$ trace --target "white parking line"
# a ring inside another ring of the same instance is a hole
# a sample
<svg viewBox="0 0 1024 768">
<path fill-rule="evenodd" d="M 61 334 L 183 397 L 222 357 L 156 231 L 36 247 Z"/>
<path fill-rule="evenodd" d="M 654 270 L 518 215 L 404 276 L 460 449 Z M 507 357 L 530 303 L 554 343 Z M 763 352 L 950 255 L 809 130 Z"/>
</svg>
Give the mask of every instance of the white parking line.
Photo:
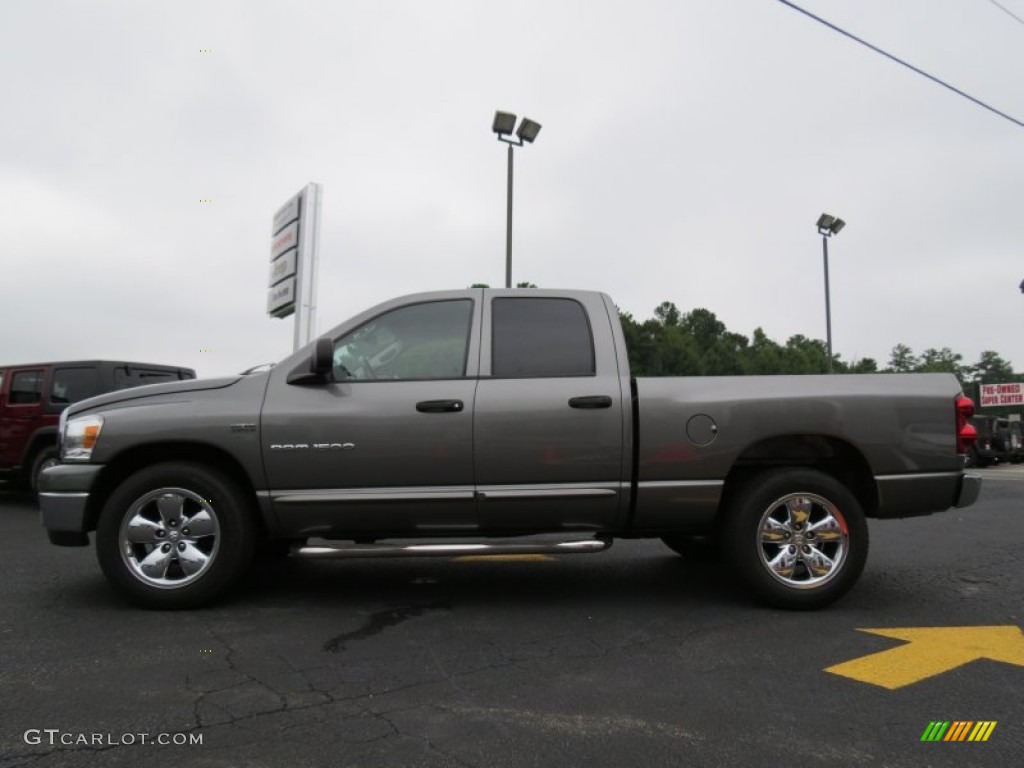
<svg viewBox="0 0 1024 768">
<path fill-rule="evenodd" d="M 984 479 L 999 480 L 1024 481 L 1024 465 L 1007 465 L 998 467 L 982 468 L 976 468 L 968 469 L 967 471 L 978 474 Z"/>
</svg>

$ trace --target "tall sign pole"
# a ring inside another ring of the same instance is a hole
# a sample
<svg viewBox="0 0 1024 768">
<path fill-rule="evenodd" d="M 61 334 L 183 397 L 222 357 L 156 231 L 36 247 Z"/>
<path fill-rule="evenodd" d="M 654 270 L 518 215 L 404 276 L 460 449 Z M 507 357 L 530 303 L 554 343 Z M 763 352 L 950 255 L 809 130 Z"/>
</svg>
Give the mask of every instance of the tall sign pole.
<svg viewBox="0 0 1024 768">
<path fill-rule="evenodd" d="M 507 218 L 506 241 L 506 263 L 505 288 L 512 288 L 512 226 L 513 204 L 513 144 L 509 143 L 508 148 L 507 171 Z"/>
<path fill-rule="evenodd" d="M 310 183 L 282 206 L 274 215 L 272 228 L 269 284 L 267 308 L 268 315 L 281 319 L 295 314 L 293 352 L 310 342 L 315 331 L 321 203 L 322 190 L 318 183 Z"/>
<path fill-rule="evenodd" d="M 827 239 L 829 238 L 823 234 L 822 240 L 823 246 L 824 280 L 825 292 L 826 321 L 827 341 L 827 350 L 828 360 L 827 369 L 830 375 L 833 371 L 832 336 L 831 325 L 830 294 Z"/>
<path fill-rule="evenodd" d="M 321 188 L 319 184 L 309 183 L 301 193 L 303 214 L 301 220 L 299 242 L 299 263 L 297 277 L 296 315 L 294 333 L 293 352 L 297 350 L 311 341 L 315 331 L 316 301 L 318 282 L 318 253 L 320 229 L 321 197 Z"/>
</svg>

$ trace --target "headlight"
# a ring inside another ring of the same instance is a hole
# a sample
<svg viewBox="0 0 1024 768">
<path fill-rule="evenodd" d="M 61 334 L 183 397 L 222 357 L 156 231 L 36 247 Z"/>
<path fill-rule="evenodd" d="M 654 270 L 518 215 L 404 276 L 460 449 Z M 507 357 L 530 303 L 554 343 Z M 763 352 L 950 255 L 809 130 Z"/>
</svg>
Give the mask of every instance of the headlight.
<svg viewBox="0 0 1024 768">
<path fill-rule="evenodd" d="M 74 418 L 66 421 L 61 438 L 61 455 L 62 461 L 89 461 L 102 429 L 103 419 L 101 415 L 92 415 L 79 418 Z"/>
</svg>

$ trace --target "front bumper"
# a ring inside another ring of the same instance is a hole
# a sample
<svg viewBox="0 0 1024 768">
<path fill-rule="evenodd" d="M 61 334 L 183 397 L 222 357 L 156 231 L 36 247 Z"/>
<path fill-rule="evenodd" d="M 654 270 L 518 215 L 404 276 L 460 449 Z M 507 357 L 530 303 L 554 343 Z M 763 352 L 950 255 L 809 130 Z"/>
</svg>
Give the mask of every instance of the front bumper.
<svg viewBox="0 0 1024 768">
<path fill-rule="evenodd" d="M 90 491 L 103 467 L 102 465 L 62 464 L 44 470 L 40 476 L 39 487 L 39 502 L 41 523 L 47 530 L 51 543 L 64 546 L 80 546 L 88 544 L 87 532 L 92 527 L 88 512 L 88 503 Z"/>
<path fill-rule="evenodd" d="M 980 493 L 982 482 L 982 478 L 978 475 L 966 473 L 963 476 L 954 506 L 957 508 L 966 507 L 975 503 Z"/>
</svg>

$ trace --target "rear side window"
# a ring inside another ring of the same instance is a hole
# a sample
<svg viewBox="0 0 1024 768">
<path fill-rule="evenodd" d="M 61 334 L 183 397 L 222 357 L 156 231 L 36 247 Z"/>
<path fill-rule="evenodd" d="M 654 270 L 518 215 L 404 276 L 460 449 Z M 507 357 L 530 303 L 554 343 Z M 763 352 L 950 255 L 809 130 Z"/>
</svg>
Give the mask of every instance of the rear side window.
<svg viewBox="0 0 1024 768">
<path fill-rule="evenodd" d="M 41 401 L 43 371 L 22 371 L 13 374 L 9 396 L 9 404 L 33 404 Z"/>
<path fill-rule="evenodd" d="M 593 338 L 586 313 L 582 305 L 575 300 L 556 298 L 495 298 L 492 303 L 492 376 L 502 378 L 589 376 L 595 375 L 595 360 Z"/>
<path fill-rule="evenodd" d="M 180 379 L 177 371 L 163 371 L 151 369 L 117 367 L 114 373 L 114 381 L 115 389 L 119 390 L 144 385 L 177 381 Z"/>
<path fill-rule="evenodd" d="M 53 374 L 50 395 L 50 402 L 54 404 L 71 404 L 98 394 L 98 382 L 96 369 L 90 368 L 80 368 L 56 368 Z"/>
</svg>

